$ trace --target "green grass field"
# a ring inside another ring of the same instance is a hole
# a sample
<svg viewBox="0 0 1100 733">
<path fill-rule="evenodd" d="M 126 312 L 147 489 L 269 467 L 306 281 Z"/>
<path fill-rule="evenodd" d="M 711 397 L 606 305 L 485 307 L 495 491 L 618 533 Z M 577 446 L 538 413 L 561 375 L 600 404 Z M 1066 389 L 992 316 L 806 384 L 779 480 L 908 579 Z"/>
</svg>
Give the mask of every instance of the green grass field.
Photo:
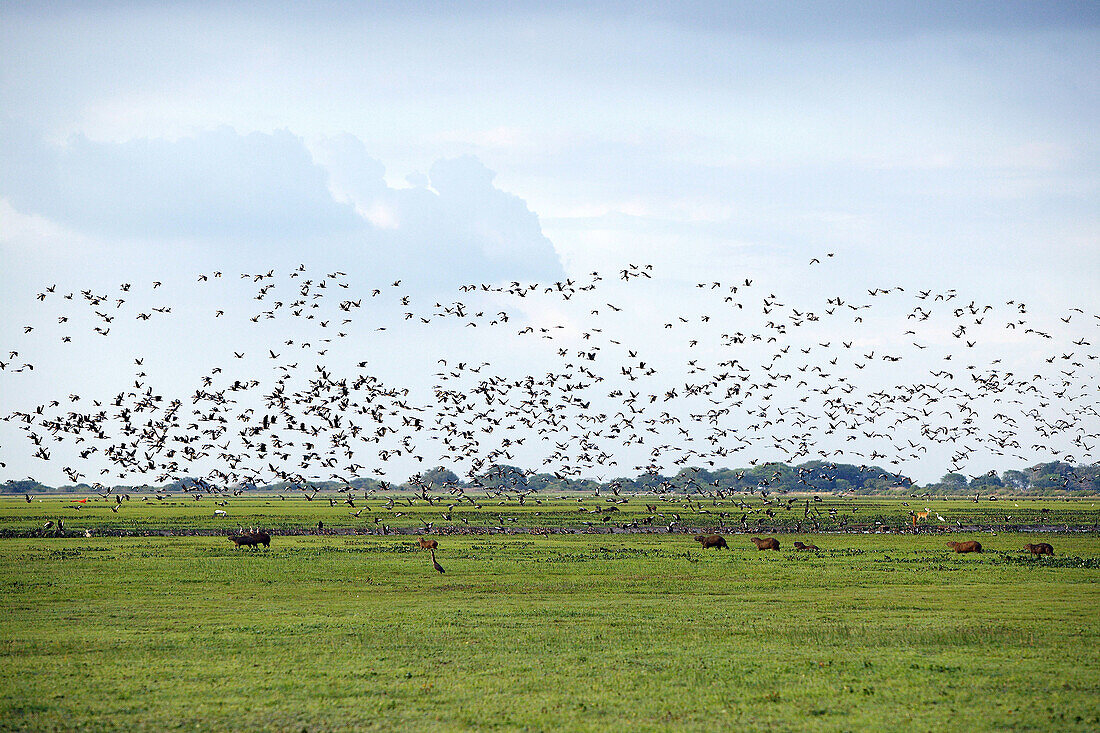
<svg viewBox="0 0 1100 733">
<path fill-rule="evenodd" d="M 441 536 L 437 557 L 447 574 L 437 574 L 412 536 L 278 536 L 269 550 L 237 550 L 221 537 L 1 538 L 0 729 L 473 730 L 1097 730 L 1100 726 L 1100 540 L 1095 534 L 976 534 L 988 551 L 981 556 L 948 553 L 943 536 L 852 534 L 780 535 L 781 552 L 759 552 L 741 535 L 728 536 L 731 550 L 706 550 L 683 534 Z M 1058 555 L 1034 559 L 1020 551 L 1024 542 L 1051 541 Z M 823 551 L 809 555 L 788 549 L 795 538 L 816 543 Z"/>
<path fill-rule="evenodd" d="M 334 507 L 325 494 L 310 502 L 296 496 L 283 500 L 274 495 L 258 497 L 231 497 L 219 505 L 208 495 L 197 501 L 189 495 L 175 495 L 163 500 L 136 494 L 116 507 L 115 497 L 86 496 L 83 504 L 68 496 L 46 496 L 27 503 L 23 497 L 0 497 L 0 536 L 40 532 L 47 522 L 62 519 L 68 532 L 83 534 L 83 530 L 128 534 L 153 532 L 234 531 L 240 526 L 261 526 L 276 531 L 302 531 L 317 527 L 318 520 L 328 529 L 380 533 L 383 526 L 394 529 L 424 528 L 430 522 L 435 532 L 464 531 L 472 527 L 501 527 L 506 530 L 536 528 L 587 530 L 620 528 L 637 524 L 639 529 L 663 529 L 673 520 L 679 528 L 691 527 L 754 531 L 759 527 L 788 531 L 836 531 L 883 528 L 912 529 L 911 511 L 931 510 L 927 519 L 919 524 L 921 531 L 950 531 L 962 526 L 1011 531 L 1022 526 L 1074 530 L 1100 531 L 1100 498 L 1063 501 L 1016 499 L 990 501 L 823 497 L 818 503 L 802 496 L 789 503 L 774 500 L 765 506 L 758 497 L 739 496 L 718 501 L 675 498 L 633 497 L 621 504 L 616 497 L 592 496 L 529 498 L 524 502 L 479 494 L 465 501 L 452 497 L 439 498 L 433 503 L 396 493 L 366 500 L 358 497 L 353 508 L 343 503 L 344 495 L 331 492 L 337 503 Z"/>
</svg>

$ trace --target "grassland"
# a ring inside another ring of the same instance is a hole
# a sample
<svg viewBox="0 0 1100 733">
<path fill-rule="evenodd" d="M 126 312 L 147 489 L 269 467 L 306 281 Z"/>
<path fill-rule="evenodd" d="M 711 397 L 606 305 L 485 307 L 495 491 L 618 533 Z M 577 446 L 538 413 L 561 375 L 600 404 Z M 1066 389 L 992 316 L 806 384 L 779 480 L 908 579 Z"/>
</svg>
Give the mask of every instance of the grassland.
<svg viewBox="0 0 1100 733">
<path fill-rule="evenodd" d="M 82 504 L 70 496 L 44 496 L 27 503 L 23 497 L 0 497 L 0 537 L 40 533 L 46 523 L 61 519 L 70 533 L 83 533 L 84 529 L 115 534 L 227 532 L 253 525 L 284 533 L 314 530 L 320 520 L 330 530 L 379 534 L 383 529 L 423 529 L 430 523 L 434 532 L 463 532 L 475 528 L 500 528 L 504 531 L 535 529 L 590 531 L 620 529 L 665 530 L 670 523 L 680 529 L 721 527 L 728 531 L 797 531 L 912 530 L 911 511 L 932 510 L 917 527 L 924 532 L 954 531 L 962 528 L 1003 531 L 1043 528 L 1055 531 L 1100 531 L 1100 499 L 1061 501 L 1022 499 L 987 501 L 823 497 L 819 502 L 808 496 L 763 504 L 759 497 L 740 496 L 717 501 L 676 498 L 632 497 L 623 503 L 618 497 L 584 496 L 529 498 L 522 502 L 481 493 L 466 500 L 443 496 L 431 504 L 410 495 L 393 494 L 370 499 L 356 498 L 352 507 L 344 503 L 344 495 L 332 492 L 333 505 L 325 494 L 309 502 L 296 495 L 284 500 L 275 495 L 229 498 L 221 504 L 209 496 L 176 494 L 162 499 L 134 494 L 117 506 L 115 497 L 85 496 Z M 226 511 L 225 516 L 215 516 L 215 510 Z"/>
<path fill-rule="evenodd" d="M 1044 535 L 999 533 L 979 536 L 988 551 L 981 556 L 949 554 L 943 536 L 884 534 L 781 535 L 782 552 L 757 552 L 743 536 L 730 536 L 731 551 L 705 551 L 683 534 L 459 535 L 440 537 L 441 576 L 409 536 L 279 536 L 269 550 L 237 550 L 219 537 L 1 538 L 0 729 L 510 730 L 1096 730 L 1100 725 L 1100 541 L 1094 533 Z M 6 526 L 36 523 L 43 515 L 27 502 L 2 506 Z M 1018 550 L 1040 538 L 1055 545 L 1056 557 L 1030 558 Z M 258 505 L 255 523 L 277 526 L 281 515 Z M 806 555 L 788 549 L 792 540 L 812 541 L 824 550 Z M 183 514 L 149 508 L 148 522 Z M 312 507 L 284 521 L 308 523 Z M 205 525 L 214 525 L 209 502 L 202 502 Z"/>
</svg>

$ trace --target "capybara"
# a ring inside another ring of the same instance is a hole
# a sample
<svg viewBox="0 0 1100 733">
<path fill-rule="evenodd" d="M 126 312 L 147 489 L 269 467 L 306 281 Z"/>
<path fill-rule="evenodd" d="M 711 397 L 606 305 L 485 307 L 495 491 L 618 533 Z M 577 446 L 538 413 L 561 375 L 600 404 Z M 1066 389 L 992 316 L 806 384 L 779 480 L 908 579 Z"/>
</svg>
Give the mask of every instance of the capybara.
<svg viewBox="0 0 1100 733">
<path fill-rule="evenodd" d="M 947 542 L 947 546 L 954 549 L 955 553 L 966 553 L 973 552 L 982 553 L 982 547 L 980 542 L 972 540 L 960 542 L 951 541 Z"/>
<path fill-rule="evenodd" d="M 262 544 L 265 548 L 269 548 L 271 539 L 270 535 L 264 531 L 261 530 L 251 533 L 251 536 L 254 541 L 254 544 Z"/>
<path fill-rule="evenodd" d="M 1034 544 L 1026 544 L 1023 549 L 1026 551 L 1030 551 L 1033 555 L 1054 555 L 1053 546 L 1047 543 L 1036 543 Z"/>
<path fill-rule="evenodd" d="M 800 541 L 795 541 L 793 544 L 795 550 L 816 550 L 820 549 L 816 545 L 810 544 L 805 544 Z"/>
<path fill-rule="evenodd" d="M 754 537 L 749 540 L 754 543 L 759 550 L 779 550 L 780 546 L 778 540 L 774 538 L 769 538 L 761 539 Z"/>
<path fill-rule="evenodd" d="M 703 535 L 695 536 L 695 540 L 701 543 L 703 549 L 712 548 L 728 548 L 726 541 L 721 535 L 713 534 L 715 535 Z"/>
<path fill-rule="evenodd" d="M 257 539 L 251 535 L 247 534 L 242 535 L 237 535 L 228 537 L 229 541 L 233 542 L 237 548 L 244 546 L 254 547 L 257 543 Z"/>
<path fill-rule="evenodd" d="M 424 549 L 429 549 L 433 550 L 438 549 L 438 543 L 436 540 L 427 538 L 419 538 L 419 546 Z"/>
</svg>

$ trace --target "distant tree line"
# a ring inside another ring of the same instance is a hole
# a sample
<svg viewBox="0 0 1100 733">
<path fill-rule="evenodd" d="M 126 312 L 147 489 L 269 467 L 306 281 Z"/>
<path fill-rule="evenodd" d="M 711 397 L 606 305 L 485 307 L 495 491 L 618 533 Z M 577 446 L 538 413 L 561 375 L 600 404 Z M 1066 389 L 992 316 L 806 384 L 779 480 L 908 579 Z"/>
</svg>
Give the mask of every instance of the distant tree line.
<svg viewBox="0 0 1100 733">
<path fill-rule="evenodd" d="M 1024 470 L 1006 470 L 998 476 L 994 471 L 971 478 L 956 472 L 946 474 L 936 483 L 925 486 L 923 491 L 936 495 L 973 495 L 978 493 L 993 495 L 1076 496 L 1100 494 L 1100 465 L 1076 466 L 1062 462 L 1050 462 L 1037 464 Z"/>
<path fill-rule="evenodd" d="M 919 487 L 906 476 L 877 466 L 811 461 L 797 465 L 772 462 L 741 468 L 721 468 L 685 467 L 672 476 L 654 472 L 610 479 L 572 478 L 552 473 L 539 473 L 508 465 L 498 465 L 465 481 L 442 465 L 418 474 L 398 485 L 371 478 L 357 477 L 341 483 L 336 481 L 215 487 L 198 478 L 184 478 L 159 486 L 115 486 L 112 491 L 159 491 L 163 492 L 226 491 L 239 495 L 252 491 L 303 492 L 310 499 L 322 490 L 408 491 L 428 495 L 444 494 L 452 489 L 549 494 L 583 492 L 627 493 L 716 494 L 762 491 L 773 493 L 809 492 L 822 494 L 963 496 L 986 495 L 1080 496 L 1100 494 L 1100 464 L 1077 466 L 1061 462 L 1040 463 L 1030 468 L 971 476 L 955 472 L 945 474 L 938 482 Z M 0 483 L 0 494 L 71 493 L 93 493 L 106 488 L 83 483 L 52 488 L 30 478 Z"/>
</svg>

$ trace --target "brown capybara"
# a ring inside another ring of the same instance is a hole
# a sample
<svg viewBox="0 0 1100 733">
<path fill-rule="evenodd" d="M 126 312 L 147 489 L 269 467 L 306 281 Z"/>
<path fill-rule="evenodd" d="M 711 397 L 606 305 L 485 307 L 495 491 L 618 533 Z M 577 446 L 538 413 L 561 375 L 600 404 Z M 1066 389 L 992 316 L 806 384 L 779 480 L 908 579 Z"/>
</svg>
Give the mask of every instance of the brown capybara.
<svg viewBox="0 0 1100 733">
<path fill-rule="evenodd" d="M 769 538 L 761 539 L 754 537 L 750 539 L 756 546 L 760 550 L 779 550 L 780 546 L 778 540 L 774 538 Z"/>
<path fill-rule="evenodd" d="M 728 548 L 726 541 L 721 535 L 713 534 L 715 535 L 703 535 L 695 536 L 695 540 L 701 543 L 703 549 L 712 548 Z"/>
<path fill-rule="evenodd" d="M 242 535 L 237 535 L 228 537 L 229 541 L 233 542 L 237 548 L 244 546 L 254 547 L 257 543 L 257 539 L 249 534 L 244 534 Z"/>
<path fill-rule="evenodd" d="M 438 549 L 438 543 L 436 540 L 427 538 L 419 538 L 419 547 L 425 549 L 429 549 L 433 550 Z"/>
<path fill-rule="evenodd" d="M 805 544 L 800 541 L 795 541 L 793 544 L 795 550 L 813 550 L 815 551 L 819 549 L 816 545 L 810 544 Z"/>
<path fill-rule="evenodd" d="M 960 542 L 950 541 L 947 544 L 948 547 L 953 548 L 956 553 L 968 553 L 973 552 L 982 553 L 982 547 L 980 542 L 972 540 Z"/>
<path fill-rule="evenodd" d="M 269 548 L 271 539 L 270 535 L 264 531 L 260 530 L 251 533 L 250 536 L 254 541 L 254 545 L 262 544 L 265 548 Z"/>
<path fill-rule="evenodd" d="M 1023 549 L 1030 552 L 1034 555 L 1049 555 L 1053 557 L 1054 553 L 1052 545 L 1045 543 L 1037 543 L 1033 544 L 1026 544 Z"/>
</svg>

